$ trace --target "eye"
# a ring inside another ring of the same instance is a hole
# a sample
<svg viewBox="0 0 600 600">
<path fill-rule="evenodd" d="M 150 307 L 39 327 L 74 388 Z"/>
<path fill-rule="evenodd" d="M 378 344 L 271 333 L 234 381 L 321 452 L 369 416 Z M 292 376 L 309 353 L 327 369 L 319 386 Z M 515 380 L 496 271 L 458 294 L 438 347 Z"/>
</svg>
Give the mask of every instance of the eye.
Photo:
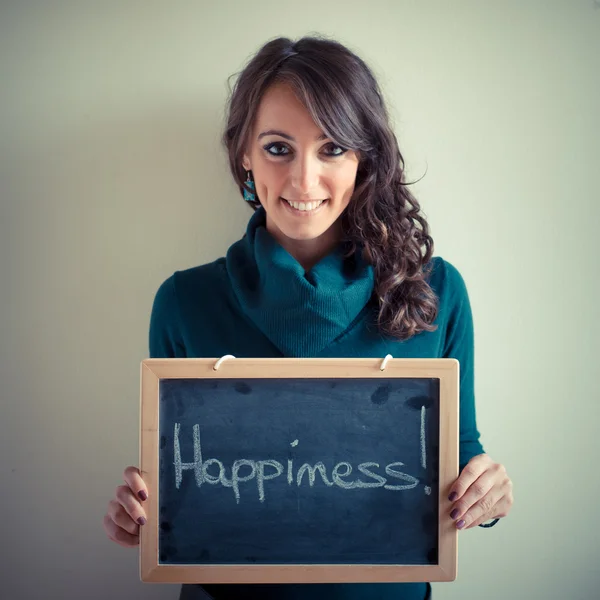
<svg viewBox="0 0 600 600">
<path fill-rule="evenodd" d="M 283 154 L 279 152 L 271 152 L 271 149 L 276 148 L 286 148 L 288 147 L 284 144 L 280 142 L 276 142 L 274 143 L 268 144 L 264 146 L 263 147 L 265 151 L 272 156 L 285 156 L 288 154 Z"/>
<path fill-rule="evenodd" d="M 281 142 L 274 142 L 263 146 L 263 149 L 271 156 L 278 157 L 287 156 L 292 152 L 289 150 L 287 145 Z M 347 152 L 347 150 L 333 143 L 330 143 L 323 147 L 325 148 L 329 147 L 339 150 L 336 152 L 330 153 L 326 153 L 326 156 L 333 157 L 337 157 L 341 156 Z M 287 149 L 290 151 L 283 153 L 278 151 L 272 152 L 271 150 L 275 148 L 280 148 Z"/>
<path fill-rule="evenodd" d="M 333 143 L 331 143 L 327 145 L 333 148 L 336 148 L 340 151 L 330 155 L 333 156 L 340 156 L 346 153 L 347 151 L 347 149 L 345 149 Z"/>
</svg>

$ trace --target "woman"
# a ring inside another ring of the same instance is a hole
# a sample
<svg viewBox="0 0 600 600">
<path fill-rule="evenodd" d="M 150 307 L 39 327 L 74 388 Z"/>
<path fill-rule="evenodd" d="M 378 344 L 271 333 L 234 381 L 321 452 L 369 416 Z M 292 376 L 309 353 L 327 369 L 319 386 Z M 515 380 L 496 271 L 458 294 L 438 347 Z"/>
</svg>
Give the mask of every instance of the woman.
<svg viewBox="0 0 600 600">
<path fill-rule="evenodd" d="M 305 37 L 296 42 L 282 37 L 266 43 L 241 73 L 232 92 L 224 140 L 234 178 L 254 212 L 243 237 L 218 261 L 173 274 L 161 285 L 154 300 L 149 335 L 151 357 L 218 357 L 229 353 L 239 357 L 380 357 L 451 357 L 460 360 L 460 475 L 449 490 L 448 517 L 464 530 L 507 515 L 512 505 L 512 484 L 504 468 L 484 453 L 475 421 L 472 316 L 465 283 L 456 268 L 440 257 L 432 258 L 433 242 L 418 203 L 404 184 L 403 162 L 378 85 L 366 63 L 342 45 L 323 38 Z M 180 598 L 376 598 L 415 599 L 430 598 L 431 589 L 428 583 L 391 584 L 257 585 L 183 585 Z M 103 522 L 109 538 L 128 548 L 139 544 L 139 527 L 145 523 L 144 503 L 148 492 L 136 467 L 128 467 Z"/>
</svg>

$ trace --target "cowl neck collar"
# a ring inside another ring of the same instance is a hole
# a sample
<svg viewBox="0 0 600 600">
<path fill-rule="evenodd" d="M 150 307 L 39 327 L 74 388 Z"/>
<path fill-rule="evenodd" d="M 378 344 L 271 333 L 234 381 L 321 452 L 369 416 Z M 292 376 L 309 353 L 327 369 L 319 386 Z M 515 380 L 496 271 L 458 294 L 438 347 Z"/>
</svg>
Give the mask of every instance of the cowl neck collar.
<svg viewBox="0 0 600 600">
<path fill-rule="evenodd" d="M 259 207 L 249 220 L 245 236 L 230 247 L 226 256 L 226 266 L 233 290 L 243 311 L 286 357 L 308 357 L 315 356 L 346 331 L 369 301 L 373 291 L 374 275 L 372 266 L 367 264 L 358 252 L 352 257 L 344 258 L 342 245 L 338 247 L 306 272 L 300 263 L 284 249 L 266 229 L 266 213 L 263 207 Z"/>
</svg>

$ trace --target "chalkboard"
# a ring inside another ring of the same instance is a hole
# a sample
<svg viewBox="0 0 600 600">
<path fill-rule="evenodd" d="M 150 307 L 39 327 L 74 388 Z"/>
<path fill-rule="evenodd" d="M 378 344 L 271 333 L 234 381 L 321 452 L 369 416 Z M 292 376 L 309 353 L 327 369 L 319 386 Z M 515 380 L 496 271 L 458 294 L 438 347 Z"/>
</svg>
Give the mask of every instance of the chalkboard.
<svg viewBox="0 0 600 600">
<path fill-rule="evenodd" d="M 446 513 L 449 503 L 443 493 L 457 476 L 458 362 L 452 359 L 392 359 L 380 370 L 381 359 L 233 359 L 217 365 L 217 359 L 149 359 L 142 362 L 141 386 L 142 408 L 141 469 L 149 488 L 148 523 L 142 528 L 140 572 L 143 581 L 215 582 L 448 581 L 456 577 L 456 531 Z"/>
</svg>

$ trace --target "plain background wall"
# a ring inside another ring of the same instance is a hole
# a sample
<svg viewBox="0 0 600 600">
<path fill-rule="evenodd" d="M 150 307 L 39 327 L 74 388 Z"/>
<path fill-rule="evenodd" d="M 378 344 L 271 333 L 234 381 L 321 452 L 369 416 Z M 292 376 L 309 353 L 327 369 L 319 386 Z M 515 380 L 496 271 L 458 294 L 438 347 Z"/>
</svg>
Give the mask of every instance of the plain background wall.
<svg viewBox="0 0 600 600">
<path fill-rule="evenodd" d="M 413 188 L 430 223 L 438 254 L 458 266 L 469 288 L 476 329 L 476 383 L 478 422 L 487 453 L 506 466 L 514 482 L 515 504 L 511 515 L 489 530 L 477 528 L 459 534 L 459 576 L 455 583 L 434 584 L 435 599 L 589 599 L 598 595 L 597 523 L 599 436 L 598 338 L 599 274 L 596 237 L 600 223 L 600 6 L 589 0 L 466 2 L 426 1 L 182 2 L 13 2 L 0 3 L 0 402 L 0 512 L 2 519 L 0 598 L 7 600 L 53 598 L 176 598 L 179 586 L 140 584 L 137 552 L 109 542 L 102 529 L 102 516 L 126 465 L 138 463 L 139 362 L 146 357 L 150 306 L 158 286 L 171 272 L 213 260 L 242 235 L 250 214 L 232 180 L 219 142 L 228 80 L 267 39 L 319 32 L 334 37 L 364 57 L 380 80 L 412 181 L 426 175 Z"/>
</svg>

